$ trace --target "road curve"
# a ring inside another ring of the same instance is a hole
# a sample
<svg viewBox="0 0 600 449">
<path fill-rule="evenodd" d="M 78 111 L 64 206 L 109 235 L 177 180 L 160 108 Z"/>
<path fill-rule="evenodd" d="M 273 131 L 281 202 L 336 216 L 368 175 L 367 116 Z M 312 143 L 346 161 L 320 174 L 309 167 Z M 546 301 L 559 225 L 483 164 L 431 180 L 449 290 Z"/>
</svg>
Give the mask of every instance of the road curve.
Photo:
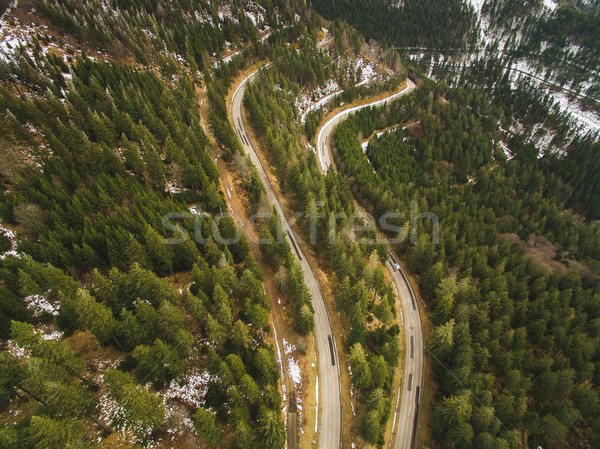
<svg viewBox="0 0 600 449">
<path fill-rule="evenodd" d="M 290 225 L 282 206 L 253 145 L 242 118 L 242 103 L 245 87 L 258 71 L 257 70 L 244 79 L 236 89 L 231 100 L 230 118 L 245 151 L 250 157 L 257 169 L 266 190 L 267 199 L 271 205 L 275 206 L 281 218 L 284 232 L 299 261 L 304 274 L 304 279 L 313 299 L 315 327 L 314 331 L 316 338 L 319 356 L 319 402 L 321 409 L 317 412 L 321 420 L 319 425 L 320 435 L 319 448 L 324 449 L 339 449 L 341 445 L 342 416 L 341 409 L 341 380 L 338 361 L 336 340 L 322 293 L 315 275 L 303 252 L 302 247 L 298 244 L 299 240 L 294 230 Z"/>
<path fill-rule="evenodd" d="M 402 315 L 405 331 L 404 381 L 401 387 L 402 399 L 400 406 L 394 416 L 393 426 L 396 436 L 393 446 L 396 449 L 414 449 L 418 427 L 418 420 L 420 397 L 423 373 L 424 351 L 424 344 L 421 319 L 416 295 L 408 277 L 397 256 L 390 252 L 390 259 L 387 264 L 398 293 L 402 308 Z M 408 78 L 406 88 L 397 93 L 378 101 L 346 109 L 337 114 L 323 125 L 317 136 L 317 150 L 322 171 L 326 172 L 331 165 L 331 160 L 329 148 L 331 134 L 337 125 L 351 114 L 365 107 L 381 105 L 391 100 L 414 90 L 415 84 Z M 357 205 L 357 209 L 361 212 L 367 221 L 372 221 L 372 217 L 368 217 Z"/>
<path fill-rule="evenodd" d="M 320 130 L 317 137 L 317 153 L 322 171 L 326 172 L 331 163 L 330 151 L 329 150 L 330 136 L 337 125 L 352 113 L 364 108 L 367 107 L 382 105 L 398 97 L 411 92 L 416 87 L 413 81 L 407 78 L 407 86 L 403 90 L 383 99 L 366 104 L 357 106 L 342 110 L 323 125 Z"/>
</svg>

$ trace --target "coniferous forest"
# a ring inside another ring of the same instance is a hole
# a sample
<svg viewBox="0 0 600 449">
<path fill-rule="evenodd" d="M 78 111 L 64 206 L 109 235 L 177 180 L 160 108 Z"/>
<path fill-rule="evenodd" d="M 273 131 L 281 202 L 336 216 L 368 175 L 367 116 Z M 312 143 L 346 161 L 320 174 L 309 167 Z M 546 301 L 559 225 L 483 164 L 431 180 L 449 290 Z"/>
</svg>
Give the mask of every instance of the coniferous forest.
<svg viewBox="0 0 600 449">
<path fill-rule="evenodd" d="M 600 78 L 600 6 L 596 0 L 467 1 L 181 0 L 22 0 L 0 4 L 0 449 L 209 447 L 249 449 L 322 447 L 328 419 L 340 421 L 339 447 L 400 447 L 407 428 L 416 448 L 543 448 L 600 447 Z M 323 389 L 325 365 L 339 376 L 340 416 L 324 416 Z M 409 371 L 416 347 L 407 314 L 416 315 L 423 334 L 423 375 Z M 402 416 L 402 403 L 416 394 L 416 408 Z M 352 109 L 323 139 L 326 123 Z M 235 121 L 235 97 L 243 85 L 241 116 Z M 402 307 L 405 292 L 410 293 L 414 311 Z M 324 343 L 319 340 L 325 322 L 331 328 Z"/>
</svg>

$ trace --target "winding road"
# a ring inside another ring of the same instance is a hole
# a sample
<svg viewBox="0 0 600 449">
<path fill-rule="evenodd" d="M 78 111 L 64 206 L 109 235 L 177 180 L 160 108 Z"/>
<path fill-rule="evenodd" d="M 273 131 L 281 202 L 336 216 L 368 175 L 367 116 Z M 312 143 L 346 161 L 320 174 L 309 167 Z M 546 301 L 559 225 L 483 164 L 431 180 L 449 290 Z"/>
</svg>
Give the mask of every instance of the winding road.
<svg viewBox="0 0 600 449">
<path fill-rule="evenodd" d="M 238 86 L 232 97 L 229 115 L 243 148 L 254 164 L 265 187 L 267 199 L 276 209 L 281 217 L 284 233 L 297 257 L 303 271 L 306 284 L 313 297 L 313 306 L 315 310 L 315 332 L 319 356 L 318 401 L 321 407 L 318 411 L 320 436 L 319 447 L 323 449 L 337 449 L 341 447 L 342 425 L 341 380 L 336 341 L 331 322 L 318 281 L 301 247 L 297 236 L 286 215 L 283 207 L 260 159 L 244 123 L 242 111 L 245 87 L 260 69 L 248 75 Z M 398 395 L 402 400 L 394 415 L 393 428 L 396 436 L 394 444 L 394 449 L 413 449 L 418 428 L 419 398 L 423 369 L 423 334 L 417 299 L 412 286 L 398 258 L 390 252 L 388 267 L 396 287 L 401 302 L 406 340 L 405 345 L 404 380 Z M 403 90 L 381 100 L 343 110 L 326 122 L 320 130 L 317 137 L 317 152 L 322 171 L 326 172 L 332 164 L 329 148 L 331 134 L 337 125 L 352 113 L 365 107 L 382 105 L 415 89 L 415 84 L 407 78 L 407 85 Z M 364 213 L 366 220 L 371 220 Z"/>
<path fill-rule="evenodd" d="M 245 87 L 258 71 L 257 70 L 244 79 L 236 89 L 231 100 L 230 118 L 245 151 L 250 157 L 257 170 L 264 185 L 269 203 L 275 207 L 281 218 L 284 233 L 297 257 L 303 271 L 305 281 L 313 299 L 315 327 L 314 332 L 316 336 L 319 358 L 319 365 L 318 390 L 320 408 L 318 412 L 320 436 L 319 447 L 323 449 L 337 449 L 341 447 L 342 416 L 341 393 L 341 381 L 336 342 L 332 326 L 318 281 L 305 255 L 294 230 L 287 218 L 283 207 L 260 159 L 245 126 L 242 115 L 242 103 Z"/>
<path fill-rule="evenodd" d="M 377 106 L 382 105 L 394 99 L 411 92 L 416 88 L 414 82 L 407 78 L 406 82 L 407 86 L 402 90 L 383 99 L 366 104 L 348 108 L 341 111 L 325 123 L 318 132 L 317 139 L 317 152 L 322 171 L 326 172 L 331 165 L 331 160 L 329 148 L 330 136 L 337 125 L 351 114 L 366 107 Z"/>
<path fill-rule="evenodd" d="M 403 368 L 404 378 L 397 396 L 402 398 L 400 405 L 394 414 L 393 427 L 396 436 L 393 445 L 394 449 L 412 449 L 415 444 L 419 423 L 419 412 L 420 394 L 423 374 L 424 346 L 422 326 L 417 299 L 412 285 L 397 256 L 390 252 L 390 259 L 387 264 L 398 293 L 400 299 L 405 332 L 405 356 Z M 326 122 L 321 128 L 317 136 L 317 151 L 322 171 L 326 172 L 331 165 L 330 144 L 330 137 L 336 126 L 354 112 L 366 107 L 382 105 L 402 95 L 407 94 L 415 89 L 415 84 L 407 78 L 407 85 L 405 89 L 381 100 L 343 110 Z M 372 217 L 367 216 L 357 204 L 357 208 L 368 222 L 372 222 Z"/>
</svg>

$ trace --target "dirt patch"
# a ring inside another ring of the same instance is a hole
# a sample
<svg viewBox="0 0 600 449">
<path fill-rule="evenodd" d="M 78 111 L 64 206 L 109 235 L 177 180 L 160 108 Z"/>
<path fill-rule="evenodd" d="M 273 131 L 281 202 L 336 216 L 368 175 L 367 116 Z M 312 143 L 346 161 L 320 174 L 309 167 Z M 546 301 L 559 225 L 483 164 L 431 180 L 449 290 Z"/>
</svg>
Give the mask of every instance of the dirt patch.
<svg viewBox="0 0 600 449">
<path fill-rule="evenodd" d="M 418 139 L 425 139 L 425 135 L 422 129 L 420 121 L 414 121 L 416 122 L 411 122 L 406 125 L 406 128 L 408 132 Z"/>
<path fill-rule="evenodd" d="M 557 252 L 556 248 L 550 240 L 543 236 L 539 236 L 532 234 L 527 242 L 523 241 L 516 233 L 504 233 L 499 235 L 501 241 L 506 241 L 519 244 L 521 249 L 526 255 L 532 259 L 533 263 L 537 266 L 542 266 L 548 269 L 549 272 L 554 273 L 566 274 L 570 268 L 555 259 Z"/>
</svg>

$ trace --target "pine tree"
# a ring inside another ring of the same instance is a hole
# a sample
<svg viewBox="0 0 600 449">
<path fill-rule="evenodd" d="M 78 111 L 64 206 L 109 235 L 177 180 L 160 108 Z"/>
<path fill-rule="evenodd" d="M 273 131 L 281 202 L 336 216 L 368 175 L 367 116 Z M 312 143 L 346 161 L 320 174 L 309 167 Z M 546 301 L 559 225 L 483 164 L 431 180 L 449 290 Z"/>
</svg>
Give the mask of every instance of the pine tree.
<svg viewBox="0 0 600 449">
<path fill-rule="evenodd" d="M 131 375 L 117 370 L 107 370 L 104 375 L 105 384 L 110 395 L 121 407 L 120 413 L 110 417 L 123 428 L 131 428 L 138 437 L 143 441 L 146 437 L 146 432 L 157 429 L 163 422 L 165 413 L 162 399 L 140 387 L 136 385 Z"/>
<path fill-rule="evenodd" d="M 276 373 L 275 367 L 274 354 L 266 348 L 260 348 L 256 351 L 255 356 L 254 363 L 259 374 L 258 380 L 263 383 L 267 383 L 271 381 Z"/>
<path fill-rule="evenodd" d="M 148 254 L 154 265 L 155 271 L 160 274 L 165 275 L 171 271 L 173 267 L 173 252 L 170 246 L 164 243 L 164 238 L 149 226 L 147 226 L 144 235 L 144 237 Z"/>
<path fill-rule="evenodd" d="M 194 427 L 202 439 L 208 444 L 215 444 L 221 442 L 222 435 L 216 421 L 215 415 L 210 411 L 202 407 L 199 407 L 194 414 L 193 420 L 194 424 Z"/>
<path fill-rule="evenodd" d="M 231 308 L 230 301 L 227 295 L 221 286 L 217 284 L 214 289 L 212 301 L 216 309 L 216 318 L 222 325 L 227 326 L 231 326 L 233 321 L 232 313 Z"/>
<path fill-rule="evenodd" d="M 349 362 L 352 372 L 352 380 L 357 389 L 366 389 L 370 387 L 371 383 L 371 374 L 365 351 L 360 343 L 356 343 L 351 347 L 349 357 Z"/>
<path fill-rule="evenodd" d="M 84 434 L 84 424 L 80 421 L 68 419 L 55 420 L 45 416 L 32 416 L 28 432 L 33 448 L 38 449 L 60 449 L 80 442 Z"/>
<path fill-rule="evenodd" d="M 350 309 L 351 301 L 351 291 L 350 280 L 347 275 L 343 280 L 339 287 L 338 292 L 335 297 L 335 303 L 337 308 L 347 313 Z"/>
<path fill-rule="evenodd" d="M 259 417 L 259 426 L 258 426 L 260 438 L 263 447 L 278 449 L 283 448 L 285 444 L 285 431 L 282 418 L 279 412 L 275 410 L 263 410 Z"/>
<path fill-rule="evenodd" d="M 74 318 L 75 322 L 73 323 L 77 328 L 88 329 L 102 342 L 106 342 L 113 337 L 113 333 L 117 324 L 113 317 L 112 312 L 109 308 L 97 302 L 90 294 L 87 290 L 79 289 L 74 296 L 65 296 L 61 302 L 60 316 L 65 318 L 70 315 Z"/>
<path fill-rule="evenodd" d="M 5 407 L 17 394 L 16 388 L 17 389 L 25 375 L 24 367 L 12 356 L 6 352 L 2 352 L 0 355 L 0 407 Z"/>
<path fill-rule="evenodd" d="M 252 342 L 252 336 L 251 336 L 247 326 L 239 319 L 232 327 L 230 337 L 233 344 L 236 349 L 241 353 L 249 348 Z"/>
</svg>

